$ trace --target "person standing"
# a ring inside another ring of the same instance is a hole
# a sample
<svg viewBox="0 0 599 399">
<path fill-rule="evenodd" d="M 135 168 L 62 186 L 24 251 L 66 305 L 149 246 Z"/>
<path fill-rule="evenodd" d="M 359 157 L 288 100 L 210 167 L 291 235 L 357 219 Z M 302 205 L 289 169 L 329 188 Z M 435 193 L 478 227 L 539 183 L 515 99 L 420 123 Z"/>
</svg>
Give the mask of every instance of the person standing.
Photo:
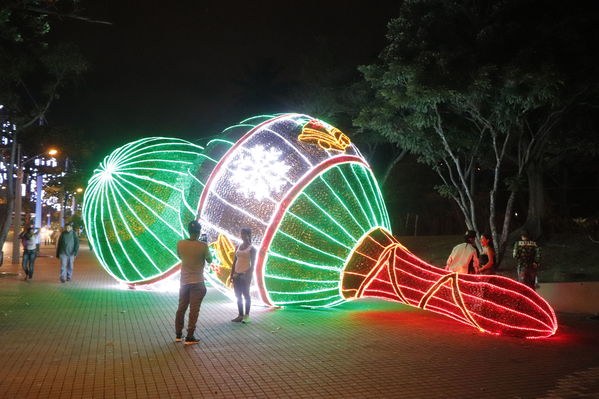
<svg viewBox="0 0 599 399">
<path fill-rule="evenodd" d="M 478 273 L 479 266 L 478 251 L 474 245 L 476 237 L 476 231 L 468 230 L 464 236 L 464 243 L 455 246 L 447 260 L 445 270 L 463 274 L 474 273 Z"/>
<path fill-rule="evenodd" d="M 188 320 L 187 335 L 185 339 L 185 345 L 196 344 L 200 341 L 194 335 L 200 308 L 202 301 L 206 294 L 207 290 L 204 281 L 204 269 L 205 261 L 212 263 L 212 257 L 205 242 L 198 241 L 201 233 L 201 225 L 196 221 L 192 221 L 188 225 L 189 238 L 177 242 L 177 253 L 182 262 L 181 265 L 179 301 L 175 319 L 175 324 L 176 342 L 182 341 L 182 332 L 184 324 L 184 319 L 188 306 L 190 310 Z"/>
<path fill-rule="evenodd" d="M 521 239 L 514 244 L 513 251 L 513 256 L 516 260 L 517 264 L 518 281 L 526 285 L 534 290 L 536 289 L 536 285 L 537 271 L 540 263 L 541 253 L 540 248 L 534 240 L 532 240 L 528 232 L 524 230 L 521 233 Z"/>
<path fill-rule="evenodd" d="M 486 233 L 481 235 L 480 241 L 482 248 L 482 252 L 479 259 L 480 266 L 478 272 L 479 274 L 483 274 L 490 275 L 494 274 L 496 261 L 495 254 L 492 237 L 490 234 Z"/>
<path fill-rule="evenodd" d="M 232 267 L 231 276 L 235 294 L 237 298 L 238 316 L 230 321 L 248 323 L 251 304 L 250 289 L 254 268 L 256 250 L 251 244 L 251 229 L 247 228 L 242 228 L 240 232 L 242 242 L 237 248 L 235 252 L 235 256 Z M 244 306 L 244 298 L 245 300 L 245 309 Z"/>
<path fill-rule="evenodd" d="M 71 280 L 73 271 L 75 257 L 77 256 L 79 248 L 79 239 L 73 228 L 73 222 L 66 223 L 65 230 L 59 236 L 56 251 L 56 257 L 60 259 L 60 263 L 61 267 L 60 272 L 60 281 L 64 283 Z"/>
<path fill-rule="evenodd" d="M 24 248 L 22 264 L 22 267 L 25 273 L 24 280 L 32 279 L 34 271 L 34 266 L 37 255 L 37 242 L 39 231 L 39 229 L 34 229 L 33 227 L 29 227 L 26 231 L 22 232 L 19 236 L 20 239 Z"/>
</svg>

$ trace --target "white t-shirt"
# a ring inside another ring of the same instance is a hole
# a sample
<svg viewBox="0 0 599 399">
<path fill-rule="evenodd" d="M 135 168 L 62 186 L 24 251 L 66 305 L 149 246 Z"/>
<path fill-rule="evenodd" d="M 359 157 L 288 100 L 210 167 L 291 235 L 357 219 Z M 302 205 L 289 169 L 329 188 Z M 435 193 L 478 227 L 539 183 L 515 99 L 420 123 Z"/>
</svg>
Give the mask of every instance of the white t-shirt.
<svg viewBox="0 0 599 399">
<path fill-rule="evenodd" d="M 24 239 L 24 245 L 26 250 L 35 250 L 37 247 L 37 242 L 38 234 L 32 234 L 30 238 L 28 239 Z"/>
<path fill-rule="evenodd" d="M 469 243 L 463 243 L 454 247 L 447 261 L 447 264 L 445 269 L 451 271 L 459 273 L 467 274 L 470 262 L 473 262 L 474 269 L 477 269 L 479 265 L 478 254 L 475 247 Z"/>
</svg>

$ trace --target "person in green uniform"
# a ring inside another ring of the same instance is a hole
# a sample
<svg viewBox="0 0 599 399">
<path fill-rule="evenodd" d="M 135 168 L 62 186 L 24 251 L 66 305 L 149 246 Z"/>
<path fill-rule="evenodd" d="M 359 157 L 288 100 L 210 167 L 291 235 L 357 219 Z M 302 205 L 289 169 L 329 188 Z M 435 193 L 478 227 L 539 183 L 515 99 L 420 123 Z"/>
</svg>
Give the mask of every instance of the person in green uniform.
<svg viewBox="0 0 599 399">
<path fill-rule="evenodd" d="M 537 273 L 540 263 L 541 255 L 541 251 L 536 241 L 531 238 L 528 232 L 524 230 L 521 233 L 521 239 L 516 242 L 513 248 L 513 256 L 516 260 L 517 264 L 518 281 L 528 286 L 534 290 L 535 288 Z"/>
</svg>

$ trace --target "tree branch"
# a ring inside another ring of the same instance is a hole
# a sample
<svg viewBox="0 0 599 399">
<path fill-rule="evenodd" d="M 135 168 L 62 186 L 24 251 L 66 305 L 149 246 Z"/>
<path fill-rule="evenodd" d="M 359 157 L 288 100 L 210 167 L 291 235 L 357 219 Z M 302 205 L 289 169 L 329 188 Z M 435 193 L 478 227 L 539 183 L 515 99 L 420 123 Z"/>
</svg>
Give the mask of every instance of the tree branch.
<svg viewBox="0 0 599 399">
<path fill-rule="evenodd" d="M 102 24 L 109 25 L 113 25 L 113 23 L 108 21 L 98 20 L 93 19 L 70 13 L 68 14 L 50 10 L 42 8 L 32 7 L 25 7 L 24 10 L 40 14 L 45 14 L 57 16 L 71 19 L 80 20 L 89 23 Z"/>
</svg>

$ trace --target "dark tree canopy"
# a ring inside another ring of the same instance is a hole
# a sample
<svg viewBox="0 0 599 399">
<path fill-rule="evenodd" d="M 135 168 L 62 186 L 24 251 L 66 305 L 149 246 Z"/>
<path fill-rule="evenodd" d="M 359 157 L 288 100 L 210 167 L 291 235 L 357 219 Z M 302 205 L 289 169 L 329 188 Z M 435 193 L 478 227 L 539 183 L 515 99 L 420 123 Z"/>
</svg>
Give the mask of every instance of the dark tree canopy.
<svg viewBox="0 0 599 399">
<path fill-rule="evenodd" d="M 523 189 L 519 182 L 531 179 L 531 169 L 541 163 L 553 136 L 572 118 L 576 109 L 597 106 L 597 68 L 596 63 L 598 22 L 591 2 L 566 3 L 555 1 L 524 0 L 486 1 L 450 1 L 415 0 L 402 2 L 399 17 L 388 24 L 388 44 L 381 54 L 379 63 L 360 68 L 374 96 L 362 109 L 355 121 L 359 126 L 374 130 L 389 140 L 418 155 L 422 161 L 434 168 L 442 179 L 439 191 L 455 200 L 464 214 L 466 225 L 478 231 L 490 228 L 500 248 L 505 244 L 510 228 L 511 212 L 517 193 Z M 477 200 L 476 192 L 489 191 L 488 201 L 484 204 Z M 476 177 L 482 169 L 491 171 L 492 178 L 485 181 Z M 488 223 L 480 223 L 480 215 L 488 215 Z M 507 189 L 510 194 L 506 199 L 498 193 Z M 503 211 L 503 221 L 498 220 Z"/>
</svg>

